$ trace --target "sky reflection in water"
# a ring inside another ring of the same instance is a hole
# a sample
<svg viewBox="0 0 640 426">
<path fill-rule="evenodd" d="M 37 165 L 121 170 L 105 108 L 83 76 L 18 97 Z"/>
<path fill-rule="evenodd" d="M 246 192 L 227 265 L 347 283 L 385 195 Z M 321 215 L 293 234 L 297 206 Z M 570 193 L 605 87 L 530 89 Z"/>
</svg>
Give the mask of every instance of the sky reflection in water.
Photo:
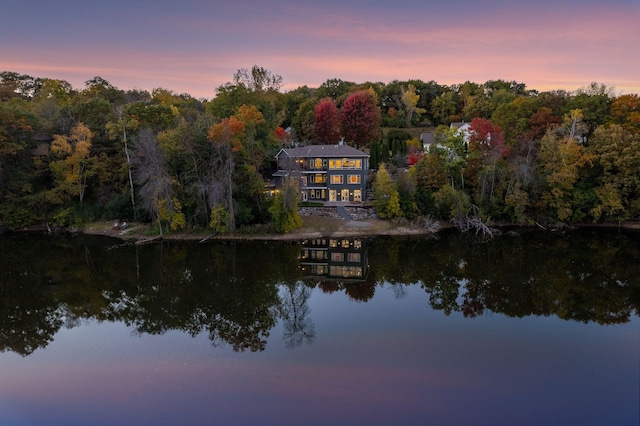
<svg viewBox="0 0 640 426">
<path fill-rule="evenodd" d="M 367 304 L 352 301 L 342 293 L 325 294 L 314 288 L 308 302 L 316 334 L 313 342 L 291 350 L 285 347 L 281 322 L 271 332 L 265 352 L 233 352 L 230 346 L 213 347 L 205 332 L 194 338 L 174 330 L 159 336 L 139 335 L 123 324 L 91 321 L 73 329 L 62 329 L 48 346 L 25 358 L 11 352 L 0 354 L 0 417 L 6 425 L 216 424 L 235 425 L 264 424 L 366 424 L 370 425 L 411 424 L 459 425 L 466 424 L 518 425 L 561 424 L 638 424 L 639 353 L 640 325 L 636 318 L 627 324 L 607 326 L 564 321 L 554 317 L 511 318 L 489 313 L 475 319 L 463 318 L 459 312 L 447 316 L 430 308 L 427 295 L 417 286 L 406 287 L 406 297 L 397 298 L 389 285 L 384 285 Z"/>
</svg>

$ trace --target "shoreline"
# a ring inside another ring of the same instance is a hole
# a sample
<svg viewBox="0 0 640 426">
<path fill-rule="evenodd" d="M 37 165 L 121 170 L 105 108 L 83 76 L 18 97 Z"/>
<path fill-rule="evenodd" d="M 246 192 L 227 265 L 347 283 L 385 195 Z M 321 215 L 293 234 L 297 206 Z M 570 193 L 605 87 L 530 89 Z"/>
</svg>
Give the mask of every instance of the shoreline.
<svg viewBox="0 0 640 426">
<path fill-rule="evenodd" d="M 452 223 L 435 221 L 423 226 L 419 226 L 415 224 L 399 224 L 379 219 L 351 220 L 313 216 L 304 216 L 302 227 L 285 234 L 267 233 L 263 234 L 257 233 L 213 234 L 198 232 L 191 233 L 185 232 L 166 234 L 162 236 L 149 234 L 150 226 L 146 224 L 133 223 L 125 230 L 113 229 L 113 221 L 102 221 L 89 224 L 82 228 L 72 228 L 59 230 L 68 233 L 81 233 L 87 235 L 105 236 L 140 244 L 163 240 L 206 242 L 210 240 L 251 240 L 274 241 L 297 241 L 318 238 L 336 238 L 390 236 L 420 236 L 432 235 L 445 230 L 456 228 Z M 640 221 L 625 221 L 618 223 L 583 223 L 546 228 L 538 224 L 494 224 L 490 227 L 499 231 L 507 229 L 537 229 L 548 232 L 552 232 L 564 229 L 608 229 L 640 231 Z M 39 227 L 12 231 L 8 233 L 20 233 L 25 232 L 48 233 L 47 227 Z"/>
<path fill-rule="evenodd" d="M 193 241 L 205 242 L 211 240 L 252 240 L 275 241 L 296 241 L 317 238 L 373 237 L 378 236 L 406 236 L 429 235 L 443 229 L 450 228 L 449 224 L 444 225 L 438 224 L 431 227 L 405 226 L 396 225 L 380 219 L 368 219 L 359 221 L 330 218 L 313 219 L 311 224 L 305 224 L 304 217 L 302 227 L 285 234 L 265 233 L 266 234 L 250 233 L 220 234 L 219 235 L 203 233 L 174 233 L 163 235 L 161 239 L 166 240 Z M 94 223 L 76 231 L 88 235 L 100 235 L 113 237 L 128 241 L 133 241 L 137 243 L 151 242 L 160 239 L 160 235 L 149 235 L 145 232 L 150 228 L 146 225 L 133 224 L 125 231 L 115 230 L 103 223 Z"/>
</svg>

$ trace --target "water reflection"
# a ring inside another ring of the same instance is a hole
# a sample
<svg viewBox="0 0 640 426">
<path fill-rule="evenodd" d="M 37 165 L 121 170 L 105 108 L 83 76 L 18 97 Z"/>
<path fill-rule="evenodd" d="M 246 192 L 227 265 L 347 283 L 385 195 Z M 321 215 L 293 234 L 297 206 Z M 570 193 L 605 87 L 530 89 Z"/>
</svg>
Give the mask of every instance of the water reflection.
<svg viewBox="0 0 640 426">
<path fill-rule="evenodd" d="M 363 281 L 366 277 L 368 272 L 367 253 L 364 240 L 357 238 L 317 238 L 303 241 L 300 259 L 300 267 L 306 278 L 316 278 L 320 277 L 331 280 L 350 281 L 356 282 Z"/>
<path fill-rule="evenodd" d="M 381 286 L 391 286 L 396 297 L 403 297 L 408 286 L 417 286 L 428 294 L 430 308 L 446 313 L 461 312 L 469 319 L 491 311 L 513 317 L 553 315 L 566 320 L 607 324 L 626 322 L 637 313 L 640 297 L 640 251 L 637 234 L 606 232 L 578 232 L 559 235 L 531 232 L 502 236 L 484 244 L 449 233 L 433 238 L 318 239 L 300 242 L 212 242 L 205 244 L 174 242 L 138 247 L 103 238 L 85 237 L 12 236 L 0 239 L 0 350 L 26 355 L 47 346 L 61 327 L 73 328 L 80 320 L 117 321 L 134 328 L 137 333 L 160 334 L 176 329 L 194 336 L 206 331 L 213 345 L 229 345 L 236 351 L 264 351 L 270 333 L 279 321 L 284 325 L 283 343 L 289 348 L 313 342 L 316 335 L 313 317 L 307 302 L 314 287 L 327 293 L 342 292 L 354 301 L 367 302 Z"/>
</svg>

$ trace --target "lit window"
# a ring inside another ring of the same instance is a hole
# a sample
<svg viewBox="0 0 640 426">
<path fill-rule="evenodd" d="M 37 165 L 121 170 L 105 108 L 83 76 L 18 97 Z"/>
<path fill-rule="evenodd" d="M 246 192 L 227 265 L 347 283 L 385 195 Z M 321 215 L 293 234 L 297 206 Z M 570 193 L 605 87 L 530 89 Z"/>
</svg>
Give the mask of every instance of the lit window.
<svg viewBox="0 0 640 426">
<path fill-rule="evenodd" d="M 361 182 L 361 176 L 359 175 L 348 175 L 348 183 L 351 184 L 360 184 Z"/>
<path fill-rule="evenodd" d="M 316 159 L 315 160 L 315 168 L 317 169 L 321 169 L 322 167 L 322 159 L 318 158 Z"/>
<path fill-rule="evenodd" d="M 342 184 L 343 182 L 343 176 L 341 175 L 332 175 L 331 178 L 331 184 Z"/>
</svg>

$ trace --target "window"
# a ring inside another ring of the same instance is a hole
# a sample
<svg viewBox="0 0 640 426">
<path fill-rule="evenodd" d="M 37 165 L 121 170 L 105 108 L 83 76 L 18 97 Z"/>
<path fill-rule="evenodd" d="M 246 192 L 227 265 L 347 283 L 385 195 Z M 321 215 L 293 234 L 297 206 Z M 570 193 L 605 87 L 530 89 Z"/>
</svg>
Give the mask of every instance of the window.
<svg viewBox="0 0 640 426">
<path fill-rule="evenodd" d="M 348 184 L 360 184 L 361 182 L 361 176 L 359 175 L 348 175 Z"/>
<path fill-rule="evenodd" d="M 356 160 L 355 161 L 355 168 L 358 169 L 362 169 L 362 160 L 358 160 L 360 159 Z"/>
<path fill-rule="evenodd" d="M 362 267 L 357 267 L 351 266 L 353 267 L 343 266 L 330 266 L 329 271 L 329 276 L 349 278 L 351 277 L 354 278 L 358 278 L 362 277 Z"/>
<path fill-rule="evenodd" d="M 355 167 L 356 161 L 354 160 L 349 160 L 349 167 L 350 169 L 354 169 Z"/>
<path fill-rule="evenodd" d="M 344 262 L 344 253 L 339 253 L 339 252 L 337 253 L 331 253 L 331 261 L 334 262 Z"/>
<path fill-rule="evenodd" d="M 323 176 L 326 176 L 322 174 L 315 174 L 315 182 L 316 184 L 321 183 L 323 183 Z M 325 181 L 326 183 L 326 180 Z"/>
<path fill-rule="evenodd" d="M 336 160 L 329 160 L 329 169 L 333 169 L 332 170 L 336 168 Z"/>
<path fill-rule="evenodd" d="M 323 265 L 312 265 L 312 273 L 316 275 L 323 275 L 326 273 L 325 266 Z"/>
<path fill-rule="evenodd" d="M 317 169 L 321 169 L 322 167 L 322 159 L 318 158 L 316 159 L 315 160 L 315 168 Z"/>
<path fill-rule="evenodd" d="M 359 263 L 361 260 L 361 254 L 359 253 L 348 253 L 348 262 L 355 263 Z"/>
<path fill-rule="evenodd" d="M 342 184 L 343 182 L 343 176 L 341 175 L 332 175 L 331 178 L 331 184 Z"/>
<path fill-rule="evenodd" d="M 338 169 L 342 168 L 342 161 L 340 160 L 335 160 L 335 168 Z"/>
</svg>

